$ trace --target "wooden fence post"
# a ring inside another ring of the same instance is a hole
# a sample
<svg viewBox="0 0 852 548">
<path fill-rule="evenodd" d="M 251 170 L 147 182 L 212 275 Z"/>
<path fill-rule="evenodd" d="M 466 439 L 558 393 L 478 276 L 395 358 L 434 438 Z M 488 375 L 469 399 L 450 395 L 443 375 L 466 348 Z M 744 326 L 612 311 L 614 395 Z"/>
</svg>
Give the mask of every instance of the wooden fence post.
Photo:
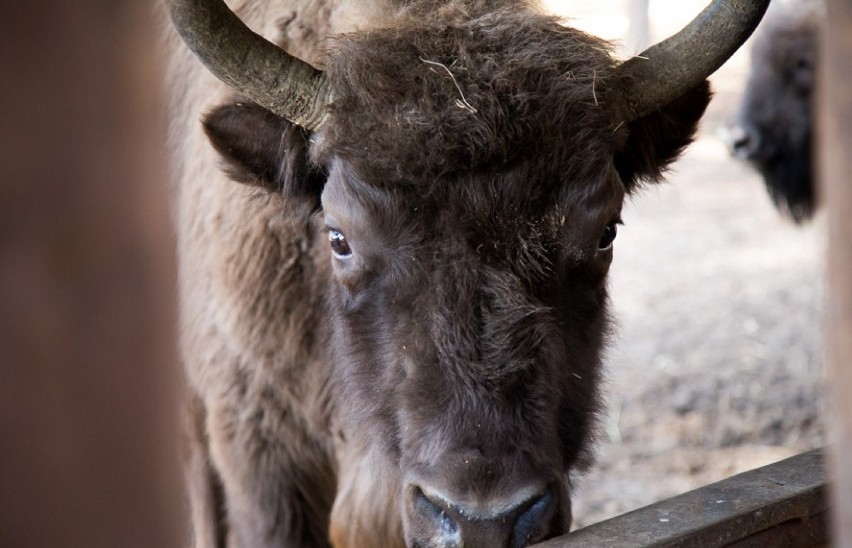
<svg viewBox="0 0 852 548">
<path fill-rule="evenodd" d="M 157 33 L 152 0 L 46 0 L 38 2 L 5 2 L 0 20 L 0 546 L 7 548 L 47 547 L 128 548 L 180 546 L 181 496 L 174 430 L 176 381 L 173 251 L 158 109 Z"/>
<path fill-rule="evenodd" d="M 820 174 L 822 201 L 827 210 L 829 239 L 828 250 L 827 336 L 828 382 L 830 401 L 829 419 L 832 438 L 828 453 L 832 491 L 834 540 L 835 546 L 852 547 L 852 3 L 848 0 L 828 0 L 826 28 L 822 37 L 821 90 L 818 97 L 819 119 L 818 149 L 820 154 Z"/>
</svg>

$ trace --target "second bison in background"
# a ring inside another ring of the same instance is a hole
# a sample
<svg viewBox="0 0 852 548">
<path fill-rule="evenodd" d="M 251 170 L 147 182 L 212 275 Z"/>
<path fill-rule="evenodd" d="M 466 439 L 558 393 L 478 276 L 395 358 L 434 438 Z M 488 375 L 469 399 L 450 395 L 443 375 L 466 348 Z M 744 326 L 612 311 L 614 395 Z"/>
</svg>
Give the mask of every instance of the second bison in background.
<svg viewBox="0 0 852 548">
<path fill-rule="evenodd" d="M 822 0 L 797 1 L 772 5 L 756 35 L 752 51 L 752 66 L 744 94 L 730 134 L 730 146 L 734 155 L 746 160 L 756 168 L 763 177 L 769 193 L 777 207 L 798 222 L 808 219 L 814 213 L 815 195 L 812 162 L 813 102 L 818 52 L 818 38 L 823 12 Z"/>
</svg>

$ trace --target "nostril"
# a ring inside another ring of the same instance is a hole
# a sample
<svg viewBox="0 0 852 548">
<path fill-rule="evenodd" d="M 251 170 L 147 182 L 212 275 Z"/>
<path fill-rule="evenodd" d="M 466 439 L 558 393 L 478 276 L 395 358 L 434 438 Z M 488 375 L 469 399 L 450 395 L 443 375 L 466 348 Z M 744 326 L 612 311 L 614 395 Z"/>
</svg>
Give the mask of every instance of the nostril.
<svg viewBox="0 0 852 548">
<path fill-rule="evenodd" d="M 739 152 L 746 150 L 749 145 L 750 141 L 749 135 L 742 133 L 737 139 L 733 141 L 732 145 L 735 151 Z"/>
<path fill-rule="evenodd" d="M 414 489 L 414 507 L 416 511 L 423 519 L 431 524 L 438 532 L 440 538 L 447 539 L 455 538 L 459 536 L 459 528 L 457 523 L 447 514 L 446 510 L 426 496 L 419 487 Z"/>
<path fill-rule="evenodd" d="M 542 540 L 550 536 L 563 521 L 555 519 L 558 513 L 557 496 L 552 485 L 543 492 L 531 485 L 506 497 L 486 497 L 466 499 L 462 502 L 449 500 L 443 493 L 411 484 L 409 492 L 406 515 L 406 541 L 409 546 L 437 546 L 458 548 L 464 546 L 524 547 Z"/>
<path fill-rule="evenodd" d="M 752 129 L 748 127 L 738 126 L 734 126 L 729 129 L 728 134 L 728 141 L 732 154 L 739 158 L 747 160 L 752 158 L 757 151 L 758 144 L 758 138 L 756 132 Z"/>
<path fill-rule="evenodd" d="M 530 501 L 529 505 L 517 519 L 514 526 L 513 533 L 512 546 L 525 546 L 532 540 L 538 540 L 547 532 L 550 526 L 550 522 L 554 516 L 553 505 L 553 496 L 549 493 L 545 493 L 544 495 L 534 500 Z"/>
</svg>

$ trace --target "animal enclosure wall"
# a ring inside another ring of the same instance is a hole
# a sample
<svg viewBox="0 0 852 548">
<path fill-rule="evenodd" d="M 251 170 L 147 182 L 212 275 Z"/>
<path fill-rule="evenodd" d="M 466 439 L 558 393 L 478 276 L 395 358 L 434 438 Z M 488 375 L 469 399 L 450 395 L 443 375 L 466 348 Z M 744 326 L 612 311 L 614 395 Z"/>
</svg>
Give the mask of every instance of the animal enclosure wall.
<svg viewBox="0 0 852 548">
<path fill-rule="evenodd" d="M 157 30 L 151 2 L 50 0 L 42 2 L 5 2 L 0 19 L 0 347 L 0 546 L 7 548 L 46 547 L 166 547 L 179 545 L 181 494 L 173 443 L 175 373 L 172 245 L 158 109 Z"/>
<path fill-rule="evenodd" d="M 852 390 L 852 157 L 849 153 L 852 148 L 852 76 L 852 4 L 846 0 L 828 0 L 826 31 L 823 36 L 822 51 L 824 61 L 819 99 L 820 117 L 819 139 L 821 187 L 824 203 L 828 210 L 829 231 L 827 321 L 828 330 L 827 349 L 829 370 L 828 375 L 832 403 L 830 408 L 831 426 L 834 439 L 829 449 L 829 460 L 833 489 L 835 546 L 852 546 L 852 399 L 849 394 Z"/>
</svg>

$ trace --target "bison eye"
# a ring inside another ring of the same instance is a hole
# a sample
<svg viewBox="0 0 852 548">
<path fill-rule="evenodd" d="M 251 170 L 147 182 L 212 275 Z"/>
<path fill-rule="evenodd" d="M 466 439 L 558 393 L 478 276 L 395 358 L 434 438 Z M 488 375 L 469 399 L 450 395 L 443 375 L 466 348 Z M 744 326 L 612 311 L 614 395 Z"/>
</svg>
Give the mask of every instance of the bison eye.
<svg viewBox="0 0 852 548">
<path fill-rule="evenodd" d="M 609 249 L 612 245 L 617 235 L 617 225 L 620 224 L 620 221 L 611 221 L 606 227 L 604 231 L 598 244 L 598 250 L 605 250 Z"/>
<path fill-rule="evenodd" d="M 329 240 L 332 251 L 337 259 L 346 259 L 352 255 L 352 251 L 348 243 L 344 234 L 337 230 L 331 229 L 329 232 Z"/>
</svg>

